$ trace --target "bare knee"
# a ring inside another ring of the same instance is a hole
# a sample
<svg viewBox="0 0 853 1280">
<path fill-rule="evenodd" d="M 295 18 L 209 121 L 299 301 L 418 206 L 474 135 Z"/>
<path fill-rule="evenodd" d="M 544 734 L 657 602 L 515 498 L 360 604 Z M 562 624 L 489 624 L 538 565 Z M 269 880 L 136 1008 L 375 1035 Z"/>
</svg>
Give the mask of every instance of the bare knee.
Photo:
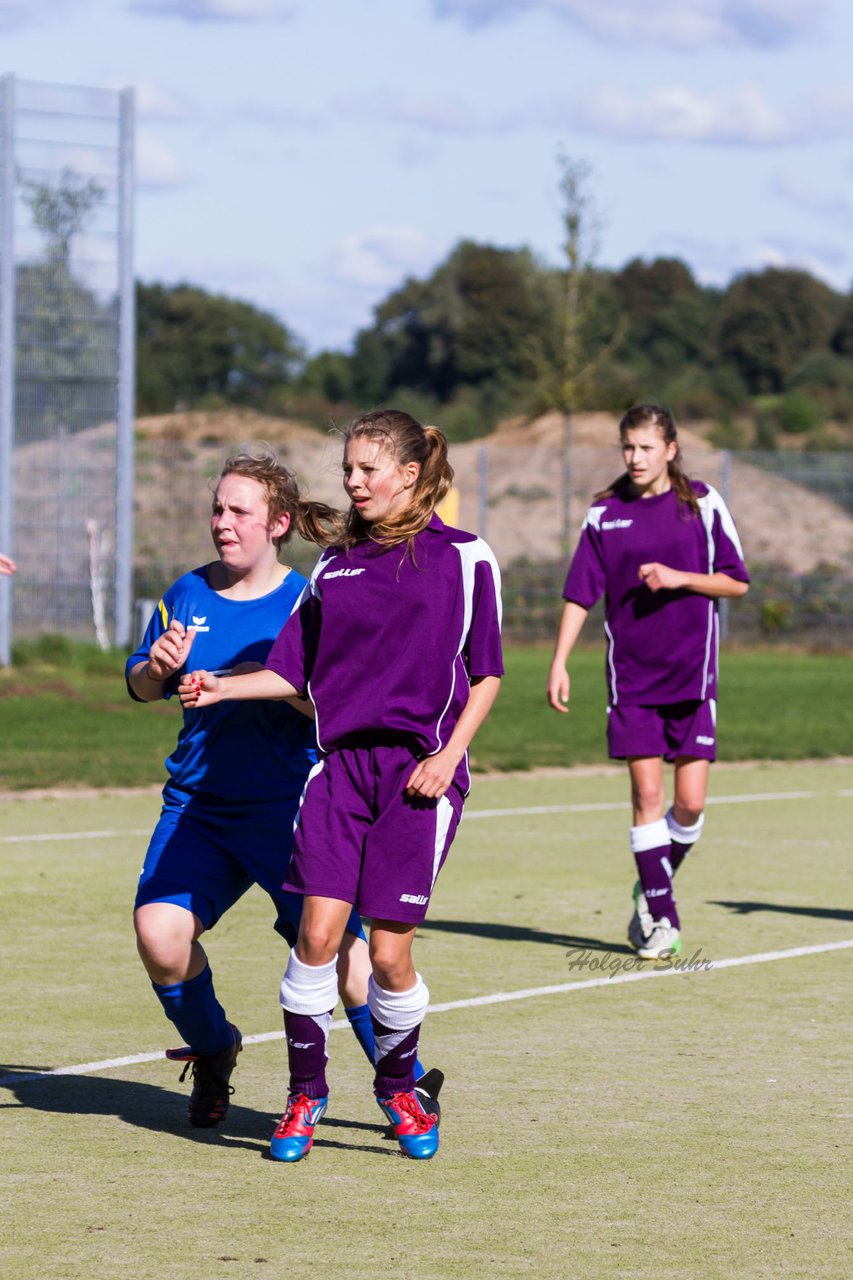
<svg viewBox="0 0 853 1280">
<path fill-rule="evenodd" d="M 682 826 L 687 827 L 694 826 L 702 818 L 704 811 L 704 806 L 700 804 L 688 805 L 676 798 L 672 806 L 674 819 Z"/>
<path fill-rule="evenodd" d="M 192 971 L 199 968 L 198 960 L 201 950 L 196 941 L 201 929 L 200 921 L 190 912 L 172 903 L 151 903 L 137 909 L 134 915 L 137 949 L 143 964 L 152 980 L 162 985 L 183 981 L 193 975 Z"/>
<path fill-rule="evenodd" d="M 373 974 L 376 981 L 383 989 L 396 992 L 409 990 L 415 984 L 416 976 L 409 948 L 401 948 L 389 940 L 381 940 L 375 946 L 372 936 L 370 954 Z"/>
<path fill-rule="evenodd" d="M 632 779 L 631 788 L 632 806 L 635 814 L 641 824 L 658 820 L 663 814 L 665 799 L 665 792 L 662 782 L 650 779 Z"/>
<path fill-rule="evenodd" d="M 318 966 L 326 964 L 333 960 L 338 952 L 341 941 L 339 931 L 326 920 L 317 920 L 306 923 L 303 919 L 303 925 L 300 931 L 297 948 L 298 958 L 307 965 Z"/>
</svg>

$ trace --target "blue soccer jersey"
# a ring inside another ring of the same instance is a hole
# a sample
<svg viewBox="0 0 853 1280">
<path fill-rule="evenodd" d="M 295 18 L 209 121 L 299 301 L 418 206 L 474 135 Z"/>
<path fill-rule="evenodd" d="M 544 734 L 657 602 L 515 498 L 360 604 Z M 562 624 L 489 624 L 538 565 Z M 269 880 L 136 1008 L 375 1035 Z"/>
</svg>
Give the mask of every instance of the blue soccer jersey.
<svg viewBox="0 0 853 1280">
<path fill-rule="evenodd" d="M 199 792 L 234 801 L 264 800 L 300 792 L 316 757 L 314 722 L 286 703 L 273 701 L 227 701 L 202 709 L 185 709 L 176 748 L 165 763 L 173 785 L 187 792 Z M 126 663 L 126 678 L 137 664 L 148 659 L 151 646 L 175 618 L 196 634 L 188 659 L 189 669 L 205 669 L 223 675 L 242 662 L 264 663 L 275 640 L 302 593 L 307 580 L 292 569 L 277 590 L 255 600 L 233 600 L 210 589 L 204 566 L 186 573 L 167 590 L 149 622 L 143 641 Z M 165 683 L 166 698 L 176 692 L 184 667 Z"/>
</svg>

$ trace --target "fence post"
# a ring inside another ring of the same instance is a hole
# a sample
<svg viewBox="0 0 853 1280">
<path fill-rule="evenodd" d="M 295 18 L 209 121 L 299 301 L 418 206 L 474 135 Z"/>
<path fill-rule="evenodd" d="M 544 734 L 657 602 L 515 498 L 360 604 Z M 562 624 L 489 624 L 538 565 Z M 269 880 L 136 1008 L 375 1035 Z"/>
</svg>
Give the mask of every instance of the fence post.
<svg viewBox="0 0 853 1280">
<path fill-rule="evenodd" d="M 15 370 L 15 272 L 14 249 L 15 145 L 14 116 L 15 105 L 14 76 L 8 75 L 0 79 L 0 92 L 2 96 L 2 169 L 0 173 L 0 552 L 13 556 L 13 501 Z M 0 575 L 0 665 L 8 665 L 11 659 L 12 610 L 12 581 L 8 576 Z"/>
<path fill-rule="evenodd" d="M 489 479 L 489 461 L 488 446 L 481 444 L 478 455 L 478 535 L 485 540 L 487 539 L 488 493 Z"/>
<path fill-rule="evenodd" d="M 134 446 L 135 398 L 135 287 L 133 267 L 134 131 L 134 90 L 125 88 L 120 95 L 120 198 L 119 225 L 119 353 L 117 409 L 116 478 L 115 609 L 114 633 L 116 646 L 124 647 L 131 642 L 132 610 Z"/>
</svg>

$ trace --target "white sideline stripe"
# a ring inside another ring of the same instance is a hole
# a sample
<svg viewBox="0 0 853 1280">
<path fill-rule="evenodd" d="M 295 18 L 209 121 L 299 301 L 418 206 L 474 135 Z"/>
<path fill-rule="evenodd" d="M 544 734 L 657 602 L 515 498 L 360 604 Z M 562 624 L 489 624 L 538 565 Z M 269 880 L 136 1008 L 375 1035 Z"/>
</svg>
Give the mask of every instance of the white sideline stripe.
<svg viewBox="0 0 853 1280">
<path fill-rule="evenodd" d="M 151 828 L 127 829 L 72 832 L 7 836 L 0 837 L 0 843 L 5 844 L 46 842 L 91 839 L 117 838 L 134 836 L 150 836 Z"/>
<path fill-rule="evenodd" d="M 508 816 L 531 816 L 551 814 L 625 810 L 630 807 L 627 801 L 577 804 L 533 806 L 503 809 L 471 810 L 465 812 L 464 819 L 468 821 Z M 4 836 L 0 837 L 0 844 L 7 844 L 149 836 L 152 828 L 147 828 Z M 780 793 L 759 793 L 709 797 L 705 803 L 712 805 L 807 799 L 815 798 L 817 793 L 813 791 L 793 791 Z M 839 791 L 838 795 L 842 797 L 853 797 L 853 791 Z"/>
<path fill-rule="evenodd" d="M 497 809 L 466 811 L 463 820 L 467 821 L 479 819 L 507 816 L 529 816 L 556 813 L 572 813 L 623 810 L 630 808 L 629 803 L 619 801 L 582 804 L 539 806 L 505 809 Z M 795 791 L 797 792 L 740 794 L 727 796 L 708 797 L 706 805 L 747 803 L 774 800 L 793 800 L 814 798 L 817 793 L 810 791 Z"/>
<path fill-rule="evenodd" d="M 650 969 L 581 981 L 508 992 L 501 992 L 428 1006 L 430 1014 L 523 1000 L 596 988 L 699 972 L 711 972 L 729 968 L 813 955 L 853 948 L 853 939 L 762 953 L 707 962 L 711 966 L 707 969 L 673 968 L 662 970 Z M 17 1084 L 51 1077 L 84 1075 L 147 1062 L 165 1060 L 164 1051 L 159 1051 L 23 1074 L 0 1076 L 0 1086 Z M 264 1043 L 285 1038 L 286 1033 L 282 1030 L 243 1037 L 243 1045 Z M 330 1024 L 333 1031 L 349 1026 L 347 1019 L 337 1019 Z M 684 959 L 683 963 L 686 967 L 691 962 Z"/>
</svg>

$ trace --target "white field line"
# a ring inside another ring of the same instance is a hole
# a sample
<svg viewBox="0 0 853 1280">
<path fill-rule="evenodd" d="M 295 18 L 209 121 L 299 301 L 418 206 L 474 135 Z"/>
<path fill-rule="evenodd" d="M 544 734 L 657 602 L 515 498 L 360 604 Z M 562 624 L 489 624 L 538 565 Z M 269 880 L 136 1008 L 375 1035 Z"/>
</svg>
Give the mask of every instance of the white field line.
<svg viewBox="0 0 853 1280">
<path fill-rule="evenodd" d="M 627 801 L 578 804 L 531 806 L 501 809 L 466 810 L 464 817 L 466 822 L 497 817 L 532 816 L 552 814 L 626 810 L 630 807 Z M 0 844 L 11 844 L 99 839 L 146 836 L 150 835 L 151 828 L 71 832 L 0 836 Z M 778 793 L 758 793 L 708 797 L 707 805 L 716 805 L 761 802 L 766 801 L 789 801 L 815 798 L 818 793 L 811 791 L 793 791 Z M 844 797 L 853 796 L 853 791 L 839 791 L 838 795 Z"/>
<path fill-rule="evenodd" d="M 607 977 L 493 994 L 430 1005 L 429 1015 L 456 1010 L 518 1001 L 668 977 L 711 972 L 724 969 L 820 954 L 853 948 L 853 939 L 729 958 L 715 961 L 695 960 L 665 961 L 665 968 L 646 968 L 630 972 L 611 972 Z M 133 1055 L 30 1073 L 0 1076 L 0 1086 L 13 1085 L 52 1077 L 85 1075 L 165 1059 L 162 1051 Z M 243 1045 L 264 1043 L 285 1038 L 284 1030 L 243 1037 Z M 609 961 L 604 959 L 607 953 L 602 953 L 601 966 L 642 962 L 633 957 Z M 334 1020 L 330 1029 L 339 1030 L 349 1025 L 345 1018 Z M 595 955 L 588 967 L 595 965 Z"/>
</svg>

